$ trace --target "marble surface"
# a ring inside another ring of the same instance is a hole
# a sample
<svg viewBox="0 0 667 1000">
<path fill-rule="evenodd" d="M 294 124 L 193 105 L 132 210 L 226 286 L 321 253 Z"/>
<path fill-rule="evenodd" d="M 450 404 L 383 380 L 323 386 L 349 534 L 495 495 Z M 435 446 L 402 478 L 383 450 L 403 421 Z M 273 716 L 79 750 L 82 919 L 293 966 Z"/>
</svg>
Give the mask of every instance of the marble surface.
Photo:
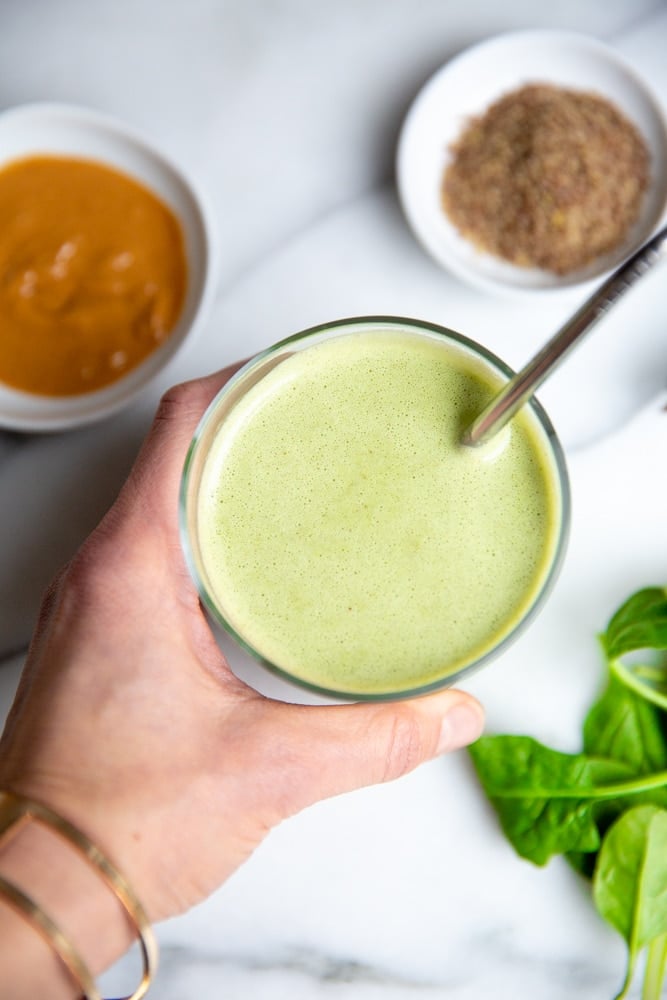
<svg viewBox="0 0 667 1000">
<path fill-rule="evenodd" d="M 393 184 L 393 152 L 402 116 L 423 80 L 462 47 L 502 30 L 541 26 L 581 30 L 614 43 L 667 104 L 667 5 L 650 0 L 617 0 L 537 6 L 527 0 L 449 2 L 445 0 L 337 0 L 192 0 L 121 0 L 113 5 L 70 0 L 50 4 L 5 0 L 0 7 L 0 108 L 44 98 L 91 105 L 126 119 L 173 156 L 205 189 L 217 220 L 222 251 L 218 297 L 212 315 L 196 343 L 128 411 L 98 426 L 53 437 L 0 433 L 0 713 L 8 710 L 43 587 L 110 503 L 132 461 L 161 391 L 172 382 L 213 369 L 312 323 L 360 313 L 394 313 L 434 320 L 481 340 L 518 366 L 579 302 L 574 292 L 525 303 L 498 299 L 464 286 L 435 266 L 415 244 L 400 215 Z M 584 885 L 559 863 L 540 870 L 518 860 L 505 843 L 472 775 L 464 752 L 430 764 L 403 780 L 319 804 L 276 830 L 242 869 L 205 904 L 159 928 L 163 959 L 153 995 L 168 1000 L 224 997 L 235 1000 L 415 998 L 581 1000 L 611 997 L 621 982 L 623 943 L 595 916 Z M 667 348 L 663 269 L 646 278 L 541 393 L 568 451 L 575 505 L 568 560 L 550 602 L 534 626 L 497 663 L 465 685 L 487 705 L 489 729 L 529 732 L 566 750 L 576 749 L 582 712 L 602 679 L 595 635 L 617 604 L 636 587 L 665 581 L 664 497 L 667 493 Z M 105 978 L 108 993 L 133 979 L 129 959 Z"/>
</svg>

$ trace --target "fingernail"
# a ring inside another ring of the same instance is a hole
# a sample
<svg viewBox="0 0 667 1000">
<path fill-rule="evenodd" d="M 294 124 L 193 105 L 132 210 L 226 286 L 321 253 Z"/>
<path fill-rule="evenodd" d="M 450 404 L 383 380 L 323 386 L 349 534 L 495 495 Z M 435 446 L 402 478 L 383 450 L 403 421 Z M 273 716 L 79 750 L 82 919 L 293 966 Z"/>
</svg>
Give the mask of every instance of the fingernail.
<svg viewBox="0 0 667 1000">
<path fill-rule="evenodd" d="M 438 754 L 462 748 L 475 741 L 482 734 L 484 723 L 484 717 L 480 710 L 466 703 L 462 703 L 454 706 L 443 719 L 440 734 L 437 750 Z"/>
</svg>

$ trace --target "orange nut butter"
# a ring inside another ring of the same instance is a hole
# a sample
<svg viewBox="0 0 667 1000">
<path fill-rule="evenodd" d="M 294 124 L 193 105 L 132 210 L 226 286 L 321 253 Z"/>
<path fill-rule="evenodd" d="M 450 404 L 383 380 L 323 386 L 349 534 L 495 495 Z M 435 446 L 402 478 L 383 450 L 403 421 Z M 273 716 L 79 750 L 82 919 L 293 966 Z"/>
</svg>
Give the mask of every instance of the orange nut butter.
<svg viewBox="0 0 667 1000">
<path fill-rule="evenodd" d="M 155 195 L 129 176 L 99 163 L 82 159 L 40 155 L 11 162 L 0 171 L 0 382 L 25 392 L 53 396 L 69 396 L 96 390 L 119 379 L 153 352 L 168 337 L 181 312 L 187 284 L 187 267 L 182 230 L 173 212 Z"/>
</svg>

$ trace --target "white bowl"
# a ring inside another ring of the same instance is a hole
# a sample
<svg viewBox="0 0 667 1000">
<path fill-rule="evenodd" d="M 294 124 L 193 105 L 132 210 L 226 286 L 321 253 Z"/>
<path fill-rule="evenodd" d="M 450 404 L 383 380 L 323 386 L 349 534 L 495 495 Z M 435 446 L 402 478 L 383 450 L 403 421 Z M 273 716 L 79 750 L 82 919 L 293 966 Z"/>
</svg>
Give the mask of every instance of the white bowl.
<svg viewBox="0 0 667 1000">
<path fill-rule="evenodd" d="M 162 344 L 137 367 L 114 383 L 99 390 L 69 397 L 49 397 L 19 391 L 0 384 L 0 426 L 23 431 L 51 431 L 68 429 L 106 417 L 131 402 L 182 347 L 185 341 L 200 327 L 213 297 L 216 272 L 216 252 L 210 217 L 201 196 L 178 168 L 125 125 L 93 110 L 59 104 L 39 103 L 15 107 L 0 114 L 0 167 L 15 159 L 31 155 L 70 155 L 94 160 L 118 169 L 138 180 L 155 193 L 174 211 L 182 226 L 188 269 L 188 281 L 184 304 L 176 326 Z"/>
<path fill-rule="evenodd" d="M 453 58 L 429 80 L 412 104 L 401 131 L 397 154 L 397 184 L 403 210 L 416 237 L 435 260 L 468 282 L 491 291 L 518 294 L 565 288 L 588 282 L 614 268 L 649 237 L 659 223 L 667 201 L 667 128 L 660 106 L 644 84 L 612 49 L 596 40 L 575 33 L 539 30 L 504 34 L 481 43 Z M 452 156 L 451 147 L 472 116 L 479 116 L 500 96 L 535 81 L 596 93 L 612 102 L 635 124 L 645 140 L 651 156 L 651 180 L 639 219 L 618 250 L 599 258 L 583 270 L 561 276 L 538 269 L 517 267 L 474 247 L 449 221 L 441 205 L 441 186 L 444 171 Z"/>
</svg>

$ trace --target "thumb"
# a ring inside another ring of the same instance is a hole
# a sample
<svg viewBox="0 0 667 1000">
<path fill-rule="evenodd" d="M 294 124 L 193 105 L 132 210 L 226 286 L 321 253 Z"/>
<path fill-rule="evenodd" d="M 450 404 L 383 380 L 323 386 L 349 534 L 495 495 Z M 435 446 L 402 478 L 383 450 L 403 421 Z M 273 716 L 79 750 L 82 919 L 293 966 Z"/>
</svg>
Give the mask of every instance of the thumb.
<svg viewBox="0 0 667 1000">
<path fill-rule="evenodd" d="M 319 800 L 365 786 L 395 779 L 411 771 L 424 762 L 440 754 L 461 748 L 481 736 L 484 720 L 483 708 L 472 696 L 460 691 L 448 690 L 420 698 L 392 703 L 323 707 L 285 705 L 275 706 L 283 717 L 275 727 L 275 746 L 284 749 L 276 755 L 281 760 L 281 769 L 296 770 L 282 786 L 289 789 L 288 800 L 282 803 L 286 816 Z"/>
</svg>

